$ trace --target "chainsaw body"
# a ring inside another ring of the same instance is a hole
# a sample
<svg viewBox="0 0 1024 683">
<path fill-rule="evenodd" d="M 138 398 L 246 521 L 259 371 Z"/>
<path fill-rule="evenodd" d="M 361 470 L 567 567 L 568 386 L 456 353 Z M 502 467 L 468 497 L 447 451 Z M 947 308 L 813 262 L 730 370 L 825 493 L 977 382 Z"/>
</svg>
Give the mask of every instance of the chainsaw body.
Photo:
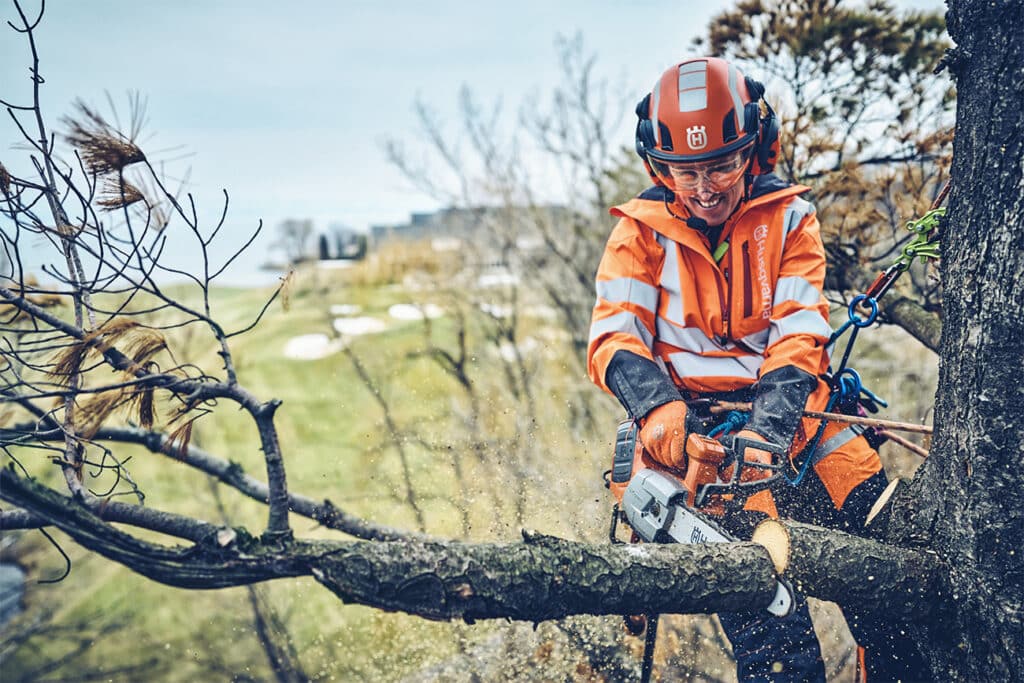
<svg viewBox="0 0 1024 683">
<path fill-rule="evenodd" d="M 665 467 L 648 456 L 637 438 L 638 429 L 634 421 L 624 421 L 619 427 L 609 487 L 619 502 L 617 513 L 627 523 L 639 540 L 656 543 L 706 543 L 729 542 L 737 540 L 714 520 L 725 513 L 727 507 L 741 507 L 748 495 L 769 487 L 778 476 L 783 449 L 755 440 L 737 439 L 729 449 L 717 440 L 691 433 L 686 442 L 687 466 L 684 472 Z M 766 477 L 761 473 L 756 480 L 749 481 L 752 465 L 739 457 L 748 446 L 773 453 L 773 463 L 755 466 L 761 470 L 776 470 Z M 776 616 L 785 616 L 792 611 L 794 603 L 792 591 L 787 582 L 779 581 L 768 611 Z M 615 517 L 611 533 L 614 537 Z"/>
</svg>

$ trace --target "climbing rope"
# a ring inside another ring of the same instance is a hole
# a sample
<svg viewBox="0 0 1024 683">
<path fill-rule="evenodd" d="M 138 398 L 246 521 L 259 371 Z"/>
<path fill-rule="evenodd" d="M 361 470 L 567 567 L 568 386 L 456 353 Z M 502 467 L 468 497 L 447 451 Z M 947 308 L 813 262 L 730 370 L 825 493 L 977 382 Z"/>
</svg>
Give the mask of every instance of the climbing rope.
<svg viewBox="0 0 1024 683">
<path fill-rule="evenodd" d="M 848 307 L 848 320 L 830 336 L 825 348 L 833 345 L 843 334 L 852 329 L 837 370 L 833 373 L 830 381 L 832 391 L 825 412 L 830 414 L 837 405 L 841 412 L 856 412 L 861 404 L 875 413 L 879 406 L 888 407 L 886 402 L 863 387 L 859 374 L 847 365 L 859 331 L 875 322 L 879 314 L 878 301 L 892 286 L 901 274 L 909 270 L 915 260 L 934 260 L 940 257 L 938 234 L 940 222 L 945 217 L 946 209 L 940 206 L 949 192 L 950 184 L 948 180 L 928 211 L 916 220 L 907 221 L 905 228 L 914 234 L 904 246 L 893 264 L 880 274 L 864 294 L 858 295 L 852 299 Z M 827 424 L 828 419 L 822 419 L 814 437 L 803 450 L 804 460 L 795 480 L 786 479 L 795 486 L 803 479 Z M 868 310 L 867 316 L 860 316 L 859 310 Z"/>
<path fill-rule="evenodd" d="M 860 330 L 871 325 L 876 321 L 879 311 L 877 299 L 863 294 L 855 296 L 848 306 L 848 320 L 833 333 L 826 344 L 826 348 L 832 345 L 848 330 L 852 327 L 851 336 L 845 348 L 839 368 L 834 376 L 842 375 L 858 334 Z M 867 317 L 858 316 L 857 310 L 862 304 L 871 310 Z"/>
<path fill-rule="evenodd" d="M 804 456 L 803 461 L 795 477 L 791 479 L 783 469 L 782 474 L 785 481 L 792 486 L 795 487 L 801 483 L 814 460 L 814 455 L 828 422 L 827 420 L 820 420 L 818 428 L 812 440 L 811 439 L 800 453 Z M 830 397 L 826 408 L 826 412 L 831 412 L 837 400 L 838 393 L 833 393 Z"/>
<path fill-rule="evenodd" d="M 938 235 L 939 223 L 945 215 L 947 209 L 938 206 L 948 193 L 949 183 L 947 182 L 932 208 L 920 218 L 906 222 L 906 228 L 913 233 L 913 237 L 904 245 L 894 263 L 880 274 L 864 294 L 860 294 L 853 298 L 848 307 L 848 320 L 833 333 L 826 344 L 826 348 L 832 345 L 844 334 L 852 328 L 851 336 L 846 346 L 838 370 L 833 374 L 834 379 L 843 376 L 851 352 L 860 330 L 873 324 L 877 319 L 879 312 L 878 301 L 892 286 L 900 275 L 910 269 L 915 259 L 924 260 L 934 260 L 940 258 Z M 857 310 L 869 310 L 868 316 L 862 317 Z M 838 389 L 834 383 L 833 390 Z"/>
</svg>

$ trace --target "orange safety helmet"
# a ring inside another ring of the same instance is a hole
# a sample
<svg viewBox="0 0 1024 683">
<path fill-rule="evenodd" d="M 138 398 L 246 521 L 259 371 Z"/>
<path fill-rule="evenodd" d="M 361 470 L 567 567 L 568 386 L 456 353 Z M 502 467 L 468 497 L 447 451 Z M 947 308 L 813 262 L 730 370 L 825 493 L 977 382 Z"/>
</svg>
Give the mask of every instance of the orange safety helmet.
<svg viewBox="0 0 1024 683">
<path fill-rule="evenodd" d="M 779 149 L 779 123 L 772 108 L 763 100 L 764 86 L 756 80 L 744 76 L 737 67 L 722 59 L 709 57 L 687 60 L 666 70 L 654 87 L 637 105 L 636 149 L 654 183 L 675 191 L 673 179 L 666 164 L 708 161 L 752 146 L 753 158 L 749 173 L 755 175 L 770 173 L 774 168 Z M 759 101 L 764 103 L 765 112 L 763 116 Z"/>
</svg>

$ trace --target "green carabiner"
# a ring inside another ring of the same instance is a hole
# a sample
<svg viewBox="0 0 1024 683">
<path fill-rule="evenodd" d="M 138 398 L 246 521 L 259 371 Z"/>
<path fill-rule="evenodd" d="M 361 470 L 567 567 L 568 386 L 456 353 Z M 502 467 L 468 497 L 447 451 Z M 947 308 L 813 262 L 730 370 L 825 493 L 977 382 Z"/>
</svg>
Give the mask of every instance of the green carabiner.
<svg viewBox="0 0 1024 683">
<path fill-rule="evenodd" d="M 938 259 L 940 255 L 938 238 L 931 239 L 927 236 L 939 227 L 939 222 L 946 212 L 945 206 L 928 211 L 920 219 L 907 221 L 906 228 L 915 233 L 912 239 L 902 248 L 900 256 L 895 261 L 902 272 L 910 268 L 914 258 L 929 259 Z"/>
</svg>

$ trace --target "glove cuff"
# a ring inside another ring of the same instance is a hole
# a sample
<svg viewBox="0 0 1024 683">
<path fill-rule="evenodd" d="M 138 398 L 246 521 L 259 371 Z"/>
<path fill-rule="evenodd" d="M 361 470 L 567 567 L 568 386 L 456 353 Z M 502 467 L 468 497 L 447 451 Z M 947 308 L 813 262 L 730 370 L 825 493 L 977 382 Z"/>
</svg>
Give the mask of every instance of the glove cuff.
<svg viewBox="0 0 1024 683">
<path fill-rule="evenodd" d="M 615 353 L 610 361 L 605 374 L 605 383 L 623 406 L 631 417 L 639 420 L 656 408 L 671 401 L 682 400 L 682 396 L 666 373 L 653 361 L 630 351 L 619 350 Z"/>
<path fill-rule="evenodd" d="M 780 446 L 789 447 L 795 434 L 808 398 L 817 386 L 818 380 L 815 376 L 794 366 L 785 366 L 765 374 L 759 379 L 751 411 L 751 418 L 744 428 L 758 434 L 768 441 Z"/>
</svg>

